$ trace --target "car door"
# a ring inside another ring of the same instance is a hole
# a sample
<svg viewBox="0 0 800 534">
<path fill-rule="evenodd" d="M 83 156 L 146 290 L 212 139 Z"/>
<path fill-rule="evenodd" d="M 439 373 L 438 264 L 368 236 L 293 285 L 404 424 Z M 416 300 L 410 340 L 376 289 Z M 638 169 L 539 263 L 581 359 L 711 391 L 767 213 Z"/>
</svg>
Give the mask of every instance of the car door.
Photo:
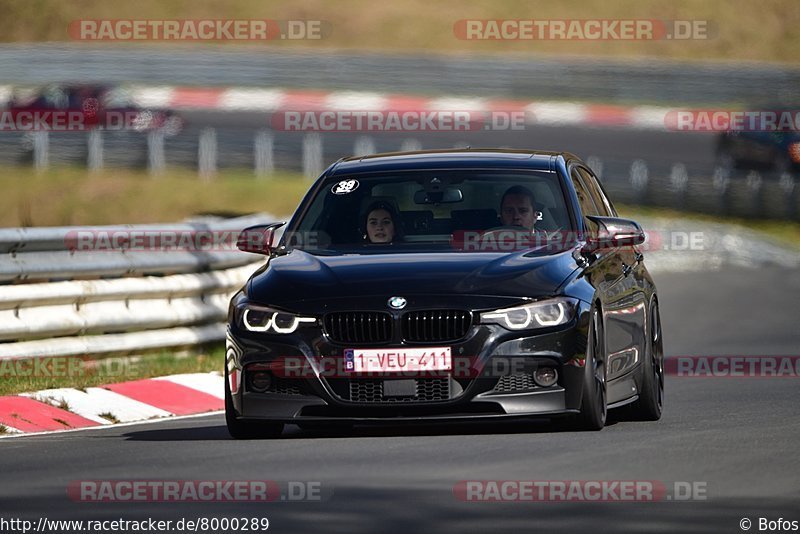
<svg viewBox="0 0 800 534">
<path fill-rule="evenodd" d="M 602 250 L 597 253 L 597 258 L 587 269 L 593 284 L 598 290 L 603 308 L 603 320 L 605 331 L 607 385 L 608 404 L 612 404 L 632 396 L 636 387 L 630 372 L 642 358 L 644 346 L 645 296 L 642 286 L 639 253 L 634 247 L 627 246 Z M 589 229 L 595 224 L 585 220 L 585 215 L 595 215 L 614 218 L 616 214 L 590 169 L 576 163 L 570 174 L 584 214 L 584 223 Z"/>
</svg>

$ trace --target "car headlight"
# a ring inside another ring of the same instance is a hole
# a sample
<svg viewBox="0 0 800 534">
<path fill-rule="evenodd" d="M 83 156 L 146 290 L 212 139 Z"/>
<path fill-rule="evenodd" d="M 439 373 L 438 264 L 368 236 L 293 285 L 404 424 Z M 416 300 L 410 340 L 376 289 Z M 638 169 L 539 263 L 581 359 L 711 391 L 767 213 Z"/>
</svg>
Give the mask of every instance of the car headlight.
<svg viewBox="0 0 800 534">
<path fill-rule="evenodd" d="M 485 324 L 498 324 L 510 330 L 522 330 L 556 326 L 567 323 L 574 317 L 577 306 L 577 300 L 565 297 L 560 297 L 544 300 L 510 308 L 501 309 L 481 314 L 481 322 Z"/>
<path fill-rule="evenodd" d="M 247 304 L 240 307 L 241 324 L 246 329 L 253 332 L 262 332 L 282 334 L 290 334 L 296 331 L 299 326 L 304 323 L 316 323 L 317 319 L 312 317 L 304 317 L 290 313 L 269 308 Z"/>
</svg>

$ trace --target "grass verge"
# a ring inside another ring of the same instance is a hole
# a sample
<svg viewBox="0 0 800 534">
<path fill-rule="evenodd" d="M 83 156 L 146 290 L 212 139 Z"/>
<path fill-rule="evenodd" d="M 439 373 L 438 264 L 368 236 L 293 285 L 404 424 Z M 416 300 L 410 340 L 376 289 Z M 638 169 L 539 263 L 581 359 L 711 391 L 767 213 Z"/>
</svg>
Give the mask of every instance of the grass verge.
<svg viewBox="0 0 800 534">
<path fill-rule="evenodd" d="M 800 40 L 800 4 L 795 0 L 704 0 L 675 0 L 668 2 L 660 0 L 565 0 L 554 2 L 547 0 L 460 0 L 381 2 L 366 0 L 242 0 L 222 6 L 215 0 L 142 0 L 126 3 L 86 0 L 67 2 L 59 0 L 0 0 L 4 16 L 0 18 L 0 40 L 7 42 L 22 41 L 69 41 L 69 22 L 90 19 L 256 19 L 321 21 L 323 31 L 317 39 L 277 39 L 250 43 L 257 49 L 304 48 L 320 51 L 327 49 L 376 50 L 401 53 L 416 52 L 540 55 L 580 55 L 614 57 L 654 57 L 688 59 L 769 60 L 797 63 L 797 51 Z M 564 20 L 581 19 L 641 19 L 707 21 L 707 38 L 663 40 L 609 39 L 465 40 L 457 37 L 453 25 L 464 19 Z M 231 46 L 225 42 L 184 42 L 183 46 L 208 47 Z M 109 43 L 87 43 L 107 47 Z"/>
<path fill-rule="evenodd" d="M 107 358 L 99 360 L 86 359 L 79 357 L 59 357 L 17 360 L 0 360 L 0 395 L 9 395 L 48 389 L 69 387 L 80 389 L 108 384 L 183 373 L 193 373 L 221 371 L 224 359 L 224 346 L 209 346 L 204 350 L 186 354 L 178 354 L 167 351 L 134 357 Z"/>
<path fill-rule="evenodd" d="M 309 181 L 299 174 L 284 172 L 259 180 L 251 172 L 238 170 L 221 172 L 217 178 L 209 182 L 202 182 L 191 170 L 175 169 L 158 178 L 151 177 L 144 171 L 107 169 L 100 173 L 88 173 L 85 169 L 68 167 L 51 169 L 43 173 L 37 173 L 26 167 L 7 167 L 0 170 L 0 226 L 104 225 L 109 224 L 174 222 L 201 213 L 239 213 L 266 212 L 285 217 L 292 213 L 310 185 Z M 616 205 L 622 216 L 635 219 L 643 216 L 690 220 L 700 223 L 728 223 L 759 232 L 790 248 L 800 248 L 800 222 L 775 220 L 760 220 L 710 215 L 637 205 Z"/>
<path fill-rule="evenodd" d="M 695 213 L 689 213 L 666 208 L 656 208 L 644 206 L 620 205 L 614 204 L 620 216 L 633 219 L 644 217 L 653 218 L 676 219 L 695 222 L 699 225 L 705 224 L 728 224 L 754 231 L 789 249 L 800 251 L 800 223 L 792 221 L 770 220 L 759 220 L 730 217 L 725 217 Z"/>
<path fill-rule="evenodd" d="M 0 168 L 0 226 L 55 226 L 174 222 L 199 213 L 240 213 L 265 212 L 277 214 L 292 213 L 310 183 L 298 174 L 288 173 L 277 173 L 267 178 L 256 178 L 251 171 L 223 171 L 212 181 L 201 181 L 195 172 L 185 169 L 170 169 L 163 176 L 154 177 L 141 170 L 109 169 L 96 173 L 87 173 L 86 168 L 60 167 L 37 173 L 26 166 Z"/>
</svg>

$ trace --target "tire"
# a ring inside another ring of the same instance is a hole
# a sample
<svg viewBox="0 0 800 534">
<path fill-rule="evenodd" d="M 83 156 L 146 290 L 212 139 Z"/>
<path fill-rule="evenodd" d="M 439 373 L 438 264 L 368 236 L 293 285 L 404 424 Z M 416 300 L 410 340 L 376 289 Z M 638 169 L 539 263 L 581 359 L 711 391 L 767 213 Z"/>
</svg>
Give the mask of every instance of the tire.
<svg viewBox="0 0 800 534">
<path fill-rule="evenodd" d="M 283 430 L 284 425 L 282 423 L 267 421 L 246 421 L 238 419 L 233 404 L 232 395 L 229 388 L 229 382 L 226 368 L 225 377 L 225 416 L 227 428 L 230 435 L 235 439 L 249 439 L 276 438 L 280 436 Z"/>
<path fill-rule="evenodd" d="M 599 309 L 595 308 L 591 313 L 591 317 L 587 342 L 585 369 L 580 412 L 574 421 L 578 429 L 595 431 L 600 430 L 605 426 L 607 414 L 607 400 L 605 354 L 605 347 L 601 315 Z"/>
<path fill-rule="evenodd" d="M 664 389 L 663 343 L 658 305 L 654 303 L 650 316 L 648 332 L 648 341 L 642 368 L 642 380 L 639 393 L 639 399 L 629 406 L 630 419 L 644 421 L 655 421 L 661 418 L 663 405 Z"/>
</svg>

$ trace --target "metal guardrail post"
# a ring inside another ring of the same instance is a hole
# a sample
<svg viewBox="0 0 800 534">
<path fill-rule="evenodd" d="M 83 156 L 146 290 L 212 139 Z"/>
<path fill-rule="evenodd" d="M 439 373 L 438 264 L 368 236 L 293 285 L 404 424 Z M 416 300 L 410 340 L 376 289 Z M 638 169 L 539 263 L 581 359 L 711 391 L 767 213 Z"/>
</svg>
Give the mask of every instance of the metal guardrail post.
<svg viewBox="0 0 800 534">
<path fill-rule="evenodd" d="M 47 168 L 49 164 L 49 135 L 47 131 L 37 131 L 33 133 L 33 157 L 34 167 L 37 171 L 41 171 Z"/>
<path fill-rule="evenodd" d="M 303 138 L 302 147 L 302 161 L 303 175 L 311 180 L 315 178 L 323 171 L 323 149 L 321 136 L 317 133 L 309 133 Z"/>
<path fill-rule="evenodd" d="M 89 171 L 97 171 L 102 169 L 104 165 L 103 140 L 102 135 L 102 131 L 98 129 L 92 129 L 87 136 L 87 166 Z"/>
<path fill-rule="evenodd" d="M 671 189 L 674 195 L 674 206 L 676 209 L 680 209 L 686 205 L 686 195 L 688 188 L 689 178 L 686 166 L 682 163 L 676 163 L 671 167 L 669 181 Z"/>
<path fill-rule="evenodd" d="M 199 137 L 198 156 L 198 170 L 201 180 L 208 181 L 217 173 L 217 145 L 216 130 L 213 128 L 203 128 L 200 133 Z"/>
<path fill-rule="evenodd" d="M 712 191 L 717 199 L 715 211 L 719 214 L 723 214 L 727 213 L 729 206 L 729 201 L 730 169 L 727 167 L 719 166 L 715 167 L 712 179 Z"/>
<path fill-rule="evenodd" d="M 750 171 L 747 175 L 746 179 L 747 191 L 749 196 L 750 204 L 749 209 L 752 214 L 759 214 L 763 205 L 763 179 L 760 172 L 755 171 Z M 768 207 L 765 207 L 764 212 L 768 213 L 769 211 Z"/>
<path fill-rule="evenodd" d="M 422 150 L 422 145 L 417 139 L 409 138 L 403 140 L 400 147 L 400 151 L 417 151 Z"/>
<path fill-rule="evenodd" d="M 643 204 L 647 196 L 647 192 L 649 181 L 649 171 L 646 163 L 643 159 L 638 159 L 633 161 L 630 168 L 629 177 L 630 182 L 635 194 L 636 201 Z"/>
<path fill-rule="evenodd" d="M 589 167 L 595 174 L 598 179 L 602 182 L 603 176 L 603 161 L 599 157 L 595 156 L 589 156 L 586 161 L 586 162 Z"/>
<path fill-rule="evenodd" d="M 267 131 L 261 130 L 256 133 L 254 140 L 254 166 L 256 177 L 263 177 L 273 173 L 275 168 L 274 163 L 274 135 Z"/>
<path fill-rule="evenodd" d="M 149 131 L 147 135 L 148 163 L 148 170 L 150 174 L 156 176 L 162 174 L 166 167 L 164 147 L 164 133 L 160 130 Z"/>
<path fill-rule="evenodd" d="M 360 136 L 354 141 L 353 156 L 364 156 L 373 154 L 377 153 L 374 141 L 371 137 L 364 136 Z"/>
</svg>

